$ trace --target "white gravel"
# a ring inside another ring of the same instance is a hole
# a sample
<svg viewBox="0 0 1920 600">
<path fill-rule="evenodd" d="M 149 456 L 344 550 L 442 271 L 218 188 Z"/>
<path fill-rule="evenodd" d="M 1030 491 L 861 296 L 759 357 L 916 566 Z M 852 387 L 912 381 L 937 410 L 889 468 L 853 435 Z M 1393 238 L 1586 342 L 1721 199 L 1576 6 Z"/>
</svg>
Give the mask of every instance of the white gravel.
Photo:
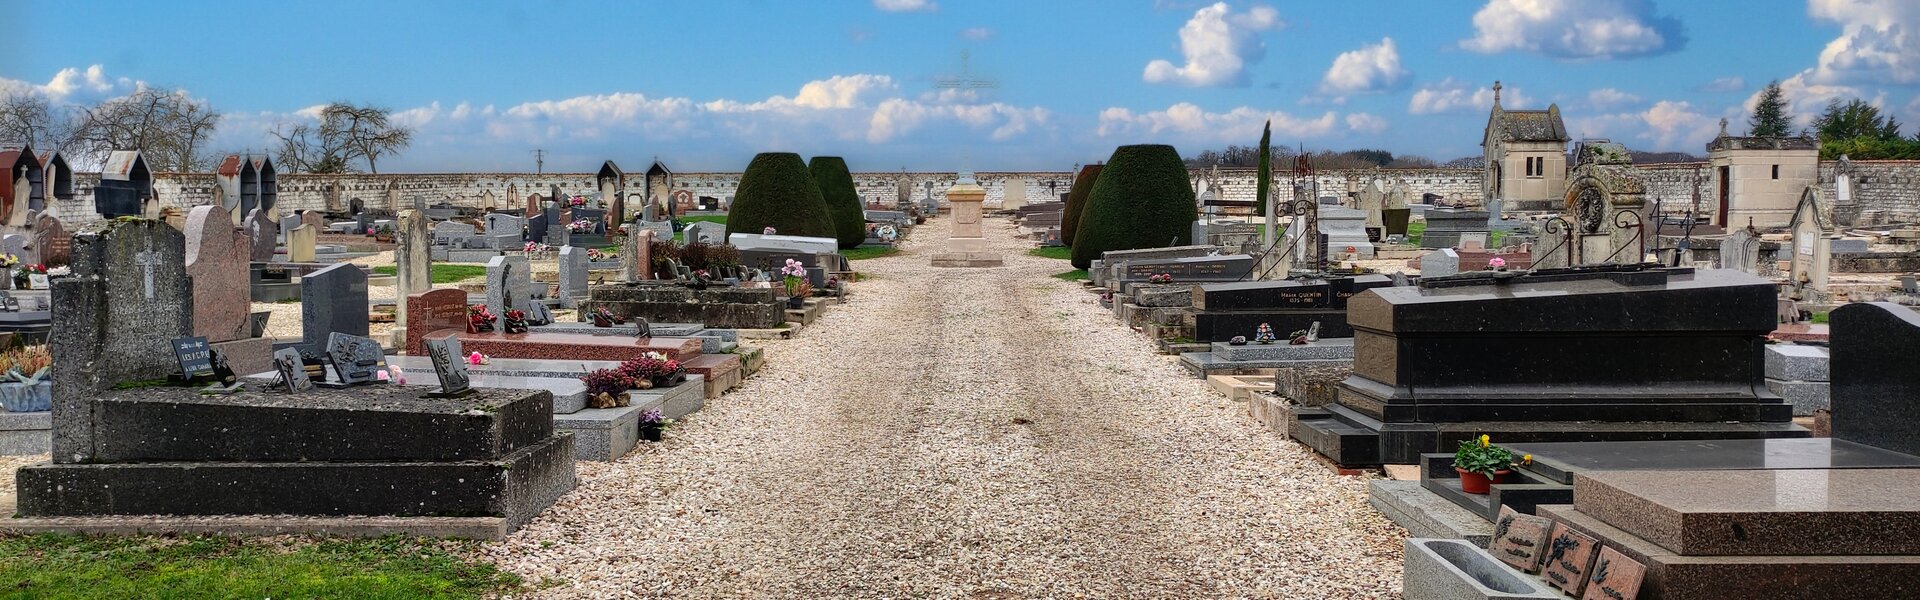
<svg viewBox="0 0 1920 600">
<path fill-rule="evenodd" d="M 483 557 L 523 576 L 549 598 L 923 597 L 1374 598 L 1398 596 L 1402 531 L 1366 505 L 1365 478 L 1337 476 L 1302 446 L 1257 426 L 1239 405 L 1216 394 L 1094 304 L 1094 296 L 1049 275 L 1070 269 L 1064 261 L 1026 256 L 1029 242 L 1012 240 L 1005 220 L 988 220 L 988 228 L 1008 266 L 984 270 L 934 269 L 927 260 L 945 244 L 946 218 L 917 229 L 901 255 L 855 263 L 874 278 L 856 284 L 851 302 L 838 306 L 792 341 L 764 342 L 770 362 L 758 376 L 670 430 L 668 442 L 647 445 L 615 463 L 579 462 L 580 487 L 509 540 L 482 548 Z"/>
</svg>

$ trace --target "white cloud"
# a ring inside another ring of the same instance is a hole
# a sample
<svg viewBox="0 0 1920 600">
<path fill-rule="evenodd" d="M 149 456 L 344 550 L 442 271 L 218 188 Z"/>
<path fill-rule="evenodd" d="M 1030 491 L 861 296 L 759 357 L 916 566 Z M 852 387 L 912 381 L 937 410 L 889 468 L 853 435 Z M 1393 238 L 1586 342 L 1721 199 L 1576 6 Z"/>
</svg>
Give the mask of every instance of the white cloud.
<svg viewBox="0 0 1920 600">
<path fill-rule="evenodd" d="M 108 77 L 102 64 L 93 64 L 84 69 L 71 67 L 60 70 L 45 85 L 0 77 L 0 93 L 25 93 L 43 96 L 51 103 L 56 105 L 79 104 L 92 104 L 102 100 L 126 95 L 143 88 L 147 85 L 144 81 L 137 81 L 124 77 Z"/>
<path fill-rule="evenodd" d="M 1366 113 L 1351 113 L 1344 118 L 1349 130 L 1361 133 L 1380 133 L 1387 129 L 1388 123 L 1384 118 Z"/>
<path fill-rule="evenodd" d="M 1695 90 L 1700 92 L 1717 93 L 1737 92 L 1746 89 L 1746 83 L 1743 78 L 1736 76 L 1718 78 L 1696 87 Z"/>
<path fill-rule="evenodd" d="M 1603 59 L 1651 56 L 1679 50 L 1688 42 L 1682 24 L 1675 18 L 1656 15 L 1651 0 L 1490 0 L 1472 17 L 1477 36 L 1461 42 L 1461 47 L 1471 51 L 1486 53 L 1525 51 L 1562 59 Z"/>
<path fill-rule="evenodd" d="M 986 27 L 973 27 L 964 29 L 960 32 L 960 36 L 965 39 L 978 41 L 990 39 L 994 36 L 994 30 Z"/>
<path fill-rule="evenodd" d="M 1597 89 L 1590 91 L 1587 97 L 1587 104 L 1597 110 L 1607 110 L 1640 103 L 1642 98 L 1636 95 L 1628 93 L 1610 87 Z"/>
<path fill-rule="evenodd" d="M 1720 119 L 1729 115 L 1714 115 L 1700 110 L 1690 103 L 1683 101 L 1659 100 L 1644 110 L 1624 112 L 1592 114 L 1568 119 L 1569 131 L 1577 138 L 1606 138 L 1625 142 L 1633 149 L 1655 151 L 1678 151 L 1696 154 L 1703 152 L 1705 144 L 1718 135 Z"/>
<path fill-rule="evenodd" d="M 1320 85 L 1321 93 L 1336 97 L 1338 101 L 1349 95 L 1382 93 L 1399 89 L 1406 82 L 1409 72 L 1402 67 L 1395 42 L 1388 36 L 1376 44 L 1367 45 L 1338 55 L 1324 76 Z"/>
<path fill-rule="evenodd" d="M 1244 12 L 1236 13 L 1223 1 L 1198 9 L 1179 32 L 1180 48 L 1185 64 L 1177 67 L 1169 61 L 1157 59 L 1147 63 L 1143 73 L 1143 80 L 1149 83 L 1203 87 L 1212 86 L 1240 87 L 1249 84 L 1245 68 L 1264 58 L 1265 45 L 1257 34 L 1285 26 L 1274 8 L 1262 5 L 1255 6 Z"/>
<path fill-rule="evenodd" d="M 1303 117 L 1276 111 L 1263 111 L 1244 106 L 1220 113 L 1209 112 L 1193 104 L 1182 102 L 1163 110 L 1138 113 L 1119 107 L 1107 108 L 1100 113 L 1097 134 L 1102 137 L 1123 136 L 1136 139 L 1145 138 L 1162 141 L 1205 144 L 1240 143 L 1259 137 L 1264 123 L 1271 121 L 1276 139 L 1322 138 L 1338 133 L 1341 122 L 1336 113 L 1330 111 L 1315 117 Z"/>
<path fill-rule="evenodd" d="M 1409 113 L 1417 115 L 1452 114 L 1474 114 L 1490 111 L 1494 96 L 1491 86 L 1477 86 L 1451 78 L 1446 78 L 1440 82 L 1424 85 L 1412 95 L 1408 108 Z M 1526 108 L 1532 104 L 1532 99 L 1528 97 L 1517 87 L 1503 86 L 1500 103 L 1507 108 Z"/>
<path fill-rule="evenodd" d="M 1812 78 L 1821 83 L 1880 83 L 1911 84 L 1920 83 L 1920 16 L 1920 3 L 1912 0 L 1808 0 L 1808 12 L 1811 17 L 1842 24 L 1842 35 L 1827 44 L 1820 55 Z"/>
<path fill-rule="evenodd" d="M 1782 96 L 1788 101 L 1788 111 L 1797 127 L 1806 127 L 1822 112 L 1829 101 L 1837 99 L 1842 100 L 1861 97 L 1864 90 L 1850 86 L 1814 83 L 1813 71 L 1809 70 L 1780 81 Z M 1758 102 L 1762 90 L 1756 90 L 1742 105 L 1747 114 L 1751 114 Z M 1871 100 L 1878 105 L 1884 100 L 1884 93 Z"/>
<path fill-rule="evenodd" d="M 937 4 L 929 0 L 873 0 L 873 4 L 877 9 L 888 12 L 904 12 L 931 11 L 937 9 Z"/>
</svg>

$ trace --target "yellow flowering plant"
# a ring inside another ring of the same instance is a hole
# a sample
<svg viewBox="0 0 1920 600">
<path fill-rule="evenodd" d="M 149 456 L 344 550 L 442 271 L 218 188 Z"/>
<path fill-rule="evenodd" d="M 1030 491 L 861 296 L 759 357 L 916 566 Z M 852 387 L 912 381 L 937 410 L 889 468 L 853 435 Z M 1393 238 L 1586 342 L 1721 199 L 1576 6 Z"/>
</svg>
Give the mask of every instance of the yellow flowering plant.
<svg viewBox="0 0 1920 600">
<path fill-rule="evenodd" d="M 1453 466 L 1464 471 L 1492 475 L 1500 471 L 1509 469 L 1513 460 L 1511 452 L 1504 448 L 1492 444 L 1489 436 L 1484 434 L 1471 439 L 1462 441 L 1457 449 Z"/>
</svg>

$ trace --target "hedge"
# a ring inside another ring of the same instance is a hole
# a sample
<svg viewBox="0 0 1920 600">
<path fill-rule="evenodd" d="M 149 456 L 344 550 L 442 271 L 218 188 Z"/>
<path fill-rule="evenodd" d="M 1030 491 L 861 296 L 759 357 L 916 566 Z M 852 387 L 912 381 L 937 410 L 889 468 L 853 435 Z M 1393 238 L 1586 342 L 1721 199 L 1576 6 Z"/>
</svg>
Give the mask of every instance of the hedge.
<svg viewBox="0 0 1920 600">
<path fill-rule="evenodd" d="M 866 225 L 863 206 L 855 189 L 855 185 L 846 162 L 841 157 L 815 156 L 809 163 L 809 169 L 827 206 L 841 249 L 857 248 L 866 238 Z"/>
<path fill-rule="evenodd" d="M 787 152 L 769 152 L 756 155 L 741 176 L 727 220 L 727 233 L 761 234 L 767 226 L 775 228 L 778 234 L 785 235 L 837 238 L 837 234 L 824 199 L 809 170 L 798 154 Z"/>
<path fill-rule="evenodd" d="M 1072 262 L 1076 268 L 1085 269 L 1106 251 L 1186 245 L 1190 242 L 1192 224 L 1197 217 L 1194 193 L 1184 164 L 1176 149 L 1167 145 L 1132 145 L 1118 147 L 1102 169 L 1086 201 L 1073 245 Z"/>
<path fill-rule="evenodd" d="M 1076 238 L 1077 231 L 1086 203 L 1087 196 L 1091 191 L 1102 168 L 1100 164 L 1084 165 L 1075 179 L 1065 202 L 1061 225 L 1061 241 L 1068 246 L 1072 246 Z"/>
</svg>

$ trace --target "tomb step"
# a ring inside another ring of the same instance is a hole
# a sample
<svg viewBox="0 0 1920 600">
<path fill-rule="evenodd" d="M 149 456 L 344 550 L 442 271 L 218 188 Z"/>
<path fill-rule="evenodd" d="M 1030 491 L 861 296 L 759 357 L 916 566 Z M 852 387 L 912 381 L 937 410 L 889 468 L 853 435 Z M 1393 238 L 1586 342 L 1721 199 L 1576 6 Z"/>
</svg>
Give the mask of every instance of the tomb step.
<svg viewBox="0 0 1920 600">
<path fill-rule="evenodd" d="M 629 406 L 600 409 L 583 409 L 572 414 L 554 415 L 555 429 L 573 434 L 577 460 L 608 461 L 617 459 L 631 451 L 638 443 L 638 422 L 645 407 L 635 404 Z"/>
<path fill-rule="evenodd" d="M 1586 471 L 1689 470 L 1920 468 L 1920 457 L 1833 438 L 1788 438 L 1784 439 L 1726 439 L 1502 444 L 1518 455 L 1534 455 L 1534 463 L 1527 469 L 1547 479 L 1571 486 L 1574 473 Z"/>
<path fill-rule="evenodd" d="M 1828 555 L 1920 555 L 1920 490 L 1920 471 L 1901 469 L 1806 469 L 1778 471 L 1760 470 L 1584 472 L 1574 478 L 1575 509 L 1675 553 L 1689 556 Z"/>
<path fill-rule="evenodd" d="M 1187 352 L 1181 354 L 1181 364 L 1188 372 L 1196 377 L 1203 378 L 1214 375 L 1257 374 L 1269 373 L 1274 369 L 1307 366 L 1329 366 L 1350 365 L 1352 360 L 1340 359 L 1314 360 L 1281 359 L 1271 360 L 1242 360 L 1238 361 L 1222 359 L 1218 352 Z"/>
<path fill-rule="evenodd" d="M 650 409 L 659 409 L 667 419 L 678 419 L 703 408 L 709 386 L 707 376 L 694 374 L 687 376 L 686 381 L 678 385 L 670 387 L 628 391 L 629 402 L 643 410 Z"/>
<path fill-rule="evenodd" d="M 1358 427 L 1332 415 L 1324 418 L 1302 418 L 1297 411 L 1289 427 L 1289 435 L 1342 466 L 1368 466 L 1380 464 L 1379 453 L 1379 432 Z"/>
<path fill-rule="evenodd" d="M 1409 531 L 1410 537 L 1464 539 L 1483 548 L 1491 539 L 1493 525 L 1479 514 L 1455 504 L 1423 488 L 1419 482 L 1377 479 L 1369 482 L 1369 504 Z"/>
<path fill-rule="evenodd" d="M 1640 597 L 1673 600 L 1713 600 L 1729 598 L 1765 598 L 1769 600 L 1809 600 L 1839 598 L 1920 599 L 1920 589 L 1907 584 L 1920 579 L 1920 556 L 1905 555 L 1883 556 L 1842 555 L 1682 556 L 1566 505 L 1541 505 L 1536 512 L 1598 540 L 1602 546 L 1610 548 L 1647 567 Z"/>
<path fill-rule="evenodd" d="M 468 333 L 451 330 L 427 334 L 431 339 L 450 333 L 458 334 L 463 350 L 478 352 L 491 357 L 625 361 L 639 357 L 650 352 L 657 352 L 684 361 L 702 354 L 702 344 L 698 339 L 661 337 L 639 338 L 593 335 L 578 333 L 540 333 L 508 334 L 500 332 L 480 333 Z"/>
<path fill-rule="evenodd" d="M 196 388 L 153 388 L 107 392 L 93 400 L 91 462 L 167 462 L 430 461 L 491 460 L 548 438 L 552 432 L 552 395 L 545 391 L 485 389 L 458 399 L 424 399 L 433 387 L 373 385 L 344 389 L 318 388 L 295 396 L 269 390 L 267 383 L 247 382 L 245 391 L 225 396 L 202 396 Z"/>
<path fill-rule="evenodd" d="M 203 462 L 63 464 L 43 463 L 20 468 L 17 474 L 20 514 L 27 517 L 129 515 L 499 516 L 507 518 L 509 530 L 518 528 L 575 486 L 573 435 L 561 432 L 495 460 L 438 462 L 317 462 L 277 463 Z"/>
<path fill-rule="evenodd" d="M 1271 344 L 1252 344 L 1234 345 L 1224 342 L 1213 342 L 1210 349 L 1216 358 L 1227 361 L 1300 360 L 1352 360 L 1354 343 L 1352 338 L 1318 340 L 1304 345 L 1291 345 L 1284 339 Z"/>
</svg>

